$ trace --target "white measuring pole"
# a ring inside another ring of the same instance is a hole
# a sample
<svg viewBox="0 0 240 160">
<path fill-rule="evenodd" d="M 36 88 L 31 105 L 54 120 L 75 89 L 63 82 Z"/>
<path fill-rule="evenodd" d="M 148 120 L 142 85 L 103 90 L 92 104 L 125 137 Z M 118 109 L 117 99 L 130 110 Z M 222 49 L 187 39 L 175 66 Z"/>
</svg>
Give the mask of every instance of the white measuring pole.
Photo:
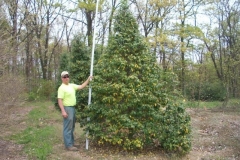
<svg viewBox="0 0 240 160">
<path fill-rule="evenodd" d="M 96 9 L 95 15 L 94 26 L 93 40 L 92 47 L 91 62 L 90 72 L 90 76 L 93 76 L 93 70 L 94 56 L 95 44 L 96 30 L 96 26 L 97 18 L 98 10 L 99 0 L 97 0 Z M 89 92 L 88 103 L 89 106 L 91 104 L 91 100 L 92 88 L 90 84 L 89 88 Z M 87 131 L 86 136 L 86 148 L 88 151 L 89 142 L 88 137 L 89 131 Z M 90 117 L 89 118 L 88 116 L 87 121 L 90 121 Z"/>
</svg>

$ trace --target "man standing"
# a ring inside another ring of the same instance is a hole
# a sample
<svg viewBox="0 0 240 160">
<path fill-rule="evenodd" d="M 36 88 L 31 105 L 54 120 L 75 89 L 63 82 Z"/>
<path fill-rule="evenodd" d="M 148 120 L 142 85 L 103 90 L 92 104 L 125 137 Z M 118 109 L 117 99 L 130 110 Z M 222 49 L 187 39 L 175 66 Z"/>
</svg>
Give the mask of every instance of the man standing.
<svg viewBox="0 0 240 160">
<path fill-rule="evenodd" d="M 74 107 L 76 104 L 76 90 L 78 90 L 82 89 L 88 85 L 89 81 L 94 77 L 90 76 L 88 78 L 83 84 L 79 85 L 71 83 L 69 83 L 69 74 L 67 71 L 63 71 L 61 74 L 61 78 L 62 82 L 61 86 L 58 89 L 58 104 L 61 110 L 61 111 L 63 118 L 63 133 L 64 143 L 67 150 L 74 151 L 78 151 L 78 149 L 75 145 L 74 147 L 74 137 L 73 133 L 74 131 L 76 118 L 75 117 L 75 107 Z"/>
</svg>

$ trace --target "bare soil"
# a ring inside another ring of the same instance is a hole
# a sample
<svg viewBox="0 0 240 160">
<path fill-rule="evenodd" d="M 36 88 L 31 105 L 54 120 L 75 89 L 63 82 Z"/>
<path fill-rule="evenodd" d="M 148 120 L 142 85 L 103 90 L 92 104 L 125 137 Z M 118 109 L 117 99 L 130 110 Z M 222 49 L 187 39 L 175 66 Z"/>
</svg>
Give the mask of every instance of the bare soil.
<svg viewBox="0 0 240 160">
<path fill-rule="evenodd" d="M 26 116 L 32 108 L 33 107 L 16 107 L 11 105 L 7 105 L 5 106 L 0 106 L 0 115 L 1 119 L 0 126 L 0 160 L 26 160 L 28 159 L 26 154 L 24 154 L 23 149 L 24 146 L 15 143 L 4 139 L 4 138 L 15 133 L 17 133 L 26 128 L 26 124 L 25 119 Z"/>
<path fill-rule="evenodd" d="M 189 154 L 185 155 L 184 157 L 180 157 L 162 152 L 161 150 L 152 149 L 138 153 L 126 153 L 110 147 L 100 148 L 90 145 L 89 151 L 85 149 L 85 140 L 77 132 L 76 135 L 76 141 L 80 146 L 79 152 L 66 151 L 63 146 L 61 138 L 62 134 L 61 132 L 56 133 L 59 137 L 59 143 L 54 146 L 52 154 L 46 159 L 53 160 L 118 160 L 128 160 L 132 159 L 139 160 L 166 160 L 170 159 L 193 160 L 240 160 L 240 109 L 235 107 L 230 108 L 200 109 L 187 109 L 187 112 L 191 115 L 192 123 L 192 149 Z M 29 106 L 20 107 L 12 106 L 1 106 L 0 111 L 1 120 L 0 125 L 1 128 L 0 133 L 0 160 L 27 160 L 28 158 L 23 149 L 25 146 L 17 144 L 6 139 L 7 136 L 17 133 L 26 128 L 26 116 L 33 107 Z M 60 121 L 54 121 L 55 125 L 61 128 L 62 122 Z M 75 132 L 81 131 L 78 128 Z M 51 105 L 50 108 L 54 108 Z"/>
</svg>

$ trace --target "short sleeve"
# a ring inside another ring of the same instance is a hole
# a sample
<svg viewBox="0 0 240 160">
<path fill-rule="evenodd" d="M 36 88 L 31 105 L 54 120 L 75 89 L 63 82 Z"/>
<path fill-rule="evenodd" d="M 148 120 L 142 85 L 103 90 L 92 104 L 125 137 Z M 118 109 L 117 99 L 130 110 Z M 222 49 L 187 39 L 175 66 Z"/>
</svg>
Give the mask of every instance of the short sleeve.
<svg viewBox="0 0 240 160">
<path fill-rule="evenodd" d="M 58 96 L 57 97 L 61 99 L 65 98 L 64 97 L 64 93 L 61 86 L 60 88 L 59 86 L 58 92 Z"/>
<path fill-rule="evenodd" d="M 76 84 L 72 84 L 72 87 L 75 89 L 73 90 L 77 90 L 79 85 Z"/>
</svg>

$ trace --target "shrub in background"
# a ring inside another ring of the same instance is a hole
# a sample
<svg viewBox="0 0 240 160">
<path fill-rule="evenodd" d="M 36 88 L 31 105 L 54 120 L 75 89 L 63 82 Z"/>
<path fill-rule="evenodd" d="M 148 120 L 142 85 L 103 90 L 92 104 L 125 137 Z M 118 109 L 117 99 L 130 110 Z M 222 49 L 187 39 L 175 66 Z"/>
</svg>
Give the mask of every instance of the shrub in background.
<svg viewBox="0 0 240 160">
<path fill-rule="evenodd" d="M 52 100 L 56 109 L 60 111 L 60 109 L 58 105 L 57 92 L 59 87 L 62 83 L 61 78 L 61 72 L 64 71 L 68 71 L 69 69 L 69 53 L 63 53 L 60 57 L 60 64 L 59 73 L 57 75 L 57 80 L 55 84 L 55 89 L 52 95 Z"/>
<path fill-rule="evenodd" d="M 212 83 L 211 82 L 199 83 L 194 82 L 186 87 L 186 93 L 188 97 L 189 98 L 195 100 L 199 100 L 212 101 L 216 100 L 219 101 L 223 101 L 226 96 L 226 91 L 223 86 L 224 86 L 221 82 L 217 81 Z"/>
<path fill-rule="evenodd" d="M 73 40 L 71 44 L 71 48 L 70 71 L 69 69 L 70 75 L 70 79 L 71 83 L 81 84 L 87 79 L 90 74 L 90 57 L 91 53 L 90 48 L 87 47 L 85 41 L 85 37 L 82 35 L 76 35 Z M 87 116 L 85 115 L 83 111 L 86 107 L 88 104 L 88 90 L 89 89 L 85 88 L 84 89 L 76 92 L 77 103 L 76 108 L 76 117 L 78 122 L 82 122 L 79 124 L 83 125 L 86 121 Z"/>
<path fill-rule="evenodd" d="M 50 80 L 41 80 L 38 89 L 37 87 L 37 92 L 36 92 L 37 94 L 40 98 L 41 99 L 51 100 L 51 97 L 54 92 L 54 82 Z"/>
</svg>

